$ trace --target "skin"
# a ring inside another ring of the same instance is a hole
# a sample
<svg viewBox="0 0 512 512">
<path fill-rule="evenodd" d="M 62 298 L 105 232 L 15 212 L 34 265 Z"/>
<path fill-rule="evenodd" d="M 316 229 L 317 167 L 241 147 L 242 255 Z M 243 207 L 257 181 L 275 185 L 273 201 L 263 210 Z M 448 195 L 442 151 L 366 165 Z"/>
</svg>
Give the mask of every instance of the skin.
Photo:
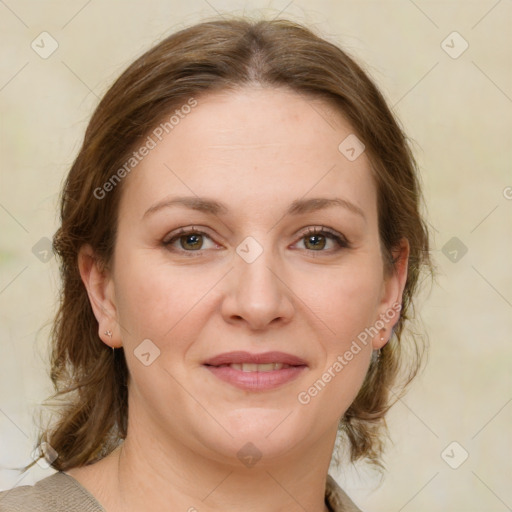
<svg viewBox="0 0 512 512">
<path fill-rule="evenodd" d="M 407 272 L 408 246 L 405 240 L 395 253 L 398 259 L 394 273 L 385 273 L 378 234 L 376 189 L 365 152 L 351 163 L 337 147 L 353 130 L 345 119 L 328 104 L 285 89 L 247 87 L 240 90 L 211 94 L 198 98 L 198 104 L 124 180 L 113 266 L 103 271 L 89 246 L 84 246 L 79 257 L 80 272 L 99 324 L 99 336 L 107 345 L 124 348 L 130 374 L 128 435 L 122 446 L 98 463 L 66 472 L 88 488 L 108 512 L 149 510 L 248 511 L 324 511 L 325 482 L 340 418 L 353 401 L 364 380 L 373 350 L 383 347 L 398 316 L 364 346 L 306 406 L 296 396 L 311 387 L 363 331 L 401 299 Z M 303 358 L 309 366 L 299 377 L 274 390 L 246 392 L 218 379 L 201 365 L 207 358 L 236 349 L 251 352 L 283 351 Z M 202 196 L 225 203 L 230 212 L 216 216 L 175 205 L 144 216 L 149 207 L 170 196 Z M 340 206 L 288 216 L 283 214 L 293 200 L 312 197 L 343 198 L 362 210 L 363 216 Z M 339 247 L 335 239 L 321 237 L 316 248 L 306 230 L 326 226 L 348 238 L 350 247 Z M 264 250 L 256 260 L 248 264 L 235 250 L 250 235 Z M 151 339 L 161 354 L 147 367 L 133 353 L 144 339 Z M 236 453 L 251 441 L 263 456 L 252 468 L 241 463 Z M 206 233 L 199 241 L 179 237 L 170 248 L 162 243 L 182 227 Z M 112 337 L 103 334 L 110 328 Z"/>
</svg>

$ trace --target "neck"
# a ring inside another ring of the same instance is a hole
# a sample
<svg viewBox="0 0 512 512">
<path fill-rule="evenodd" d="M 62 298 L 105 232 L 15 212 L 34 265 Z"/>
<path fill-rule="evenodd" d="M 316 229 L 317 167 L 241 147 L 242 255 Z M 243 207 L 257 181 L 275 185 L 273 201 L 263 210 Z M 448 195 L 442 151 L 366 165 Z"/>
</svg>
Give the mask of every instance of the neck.
<svg viewBox="0 0 512 512">
<path fill-rule="evenodd" d="M 163 445 L 155 442 L 155 438 L 132 429 L 121 446 L 111 454 L 113 471 L 114 499 L 119 509 L 127 512 L 177 510 L 192 512 L 236 511 L 261 512 L 301 511 L 324 512 L 328 510 L 325 504 L 325 483 L 335 437 L 328 444 L 324 438 L 322 445 L 311 446 L 299 455 L 293 455 L 278 461 L 261 459 L 253 467 L 246 467 L 238 461 L 222 461 L 192 453 L 181 446 Z"/>
</svg>

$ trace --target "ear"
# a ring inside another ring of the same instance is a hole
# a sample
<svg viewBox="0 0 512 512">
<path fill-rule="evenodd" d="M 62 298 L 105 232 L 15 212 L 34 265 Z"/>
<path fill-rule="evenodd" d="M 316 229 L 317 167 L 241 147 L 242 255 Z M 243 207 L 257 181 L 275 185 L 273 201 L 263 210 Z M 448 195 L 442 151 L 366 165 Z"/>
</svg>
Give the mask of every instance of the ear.
<svg viewBox="0 0 512 512">
<path fill-rule="evenodd" d="M 392 251 L 393 267 L 385 273 L 382 289 L 381 300 L 379 306 L 379 316 L 376 320 L 375 325 L 380 329 L 377 335 L 373 339 L 373 349 L 377 350 L 383 347 L 390 339 L 393 326 L 398 322 L 401 309 L 403 293 L 407 278 L 408 265 L 410 250 L 409 242 L 406 238 L 402 238 L 397 248 Z"/>
<path fill-rule="evenodd" d="M 115 301 L 114 284 L 110 274 L 101 264 L 90 245 L 86 244 L 81 247 L 78 256 L 78 265 L 82 281 L 85 285 L 92 308 L 99 325 L 99 336 L 102 341 L 109 346 L 115 348 L 121 347 L 122 345 Z"/>
</svg>

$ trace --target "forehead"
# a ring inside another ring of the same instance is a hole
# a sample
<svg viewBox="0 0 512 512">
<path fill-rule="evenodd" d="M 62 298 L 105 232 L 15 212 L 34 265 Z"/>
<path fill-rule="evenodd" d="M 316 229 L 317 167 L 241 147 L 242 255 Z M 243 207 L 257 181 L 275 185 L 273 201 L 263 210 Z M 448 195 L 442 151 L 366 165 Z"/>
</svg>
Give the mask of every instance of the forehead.
<svg viewBox="0 0 512 512">
<path fill-rule="evenodd" d="M 212 93 L 194 98 L 197 103 L 193 108 L 184 109 L 169 122 L 172 112 L 148 134 L 155 145 L 126 178 L 120 209 L 142 214 L 155 201 L 170 195 L 194 195 L 220 198 L 237 209 L 247 211 L 250 206 L 268 208 L 274 204 L 287 204 L 306 195 L 328 197 L 343 196 L 362 208 L 371 216 L 375 214 L 376 193 L 369 160 L 364 152 L 352 162 L 339 150 L 340 143 L 353 134 L 353 129 L 340 112 L 327 102 L 285 89 L 249 87 L 238 90 Z"/>
</svg>

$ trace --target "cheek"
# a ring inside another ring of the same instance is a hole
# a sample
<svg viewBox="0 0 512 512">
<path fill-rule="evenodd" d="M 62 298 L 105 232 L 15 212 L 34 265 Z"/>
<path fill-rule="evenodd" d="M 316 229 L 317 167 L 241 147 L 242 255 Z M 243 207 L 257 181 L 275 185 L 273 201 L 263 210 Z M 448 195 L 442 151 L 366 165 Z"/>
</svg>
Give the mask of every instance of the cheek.
<svg viewBox="0 0 512 512">
<path fill-rule="evenodd" d="M 140 338 L 151 338 L 155 336 L 155 332 L 151 325 L 161 325 L 162 314 L 168 306 L 162 300 L 172 301 L 172 295 L 177 293 L 175 289 L 168 287 L 166 281 L 166 274 L 159 271 L 151 263 L 149 259 L 144 259 L 142 251 L 130 251 L 119 244 L 116 251 L 124 256 L 117 258 L 115 266 L 116 303 L 118 319 L 122 326 L 126 328 L 123 338 L 128 337 L 135 341 Z"/>
<path fill-rule="evenodd" d="M 333 421 L 346 411 L 357 395 L 364 381 L 368 368 L 372 350 L 372 338 L 367 331 L 376 321 L 379 287 L 377 274 L 356 275 L 347 273 L 344 279 L 340 279 L 334 286 L 331 281 L 329 288 L 318 296 L 319 315 L 329 328 L 319 340 L 323 347 L 325 353 L 319 360 L 319 366 L 315 368 L 307 387 L 301 390 L 297 397 L 299 403 L 307 406 L 313 416 L 317 415 L 326 417 Z"/>
<path fill-rule="evenodd" d="M 116 265 L 116 302 L 119 321 L 124 328 L 123 342 L 127 336 L 129 343 L 137 343 L 146 338 L 152 339 L 158 345 L 164 343 L 166 338 L 174 338 L 187 322 L 189 315 L 193 315 L 195 307 L 208 293 L 219 278 L 214 272 L 185 269 L 161 261 L 153 255 L 151 251 L 134 251 L 125 255 Z"/>
<path fill-rule="evenodd" d="M 372 350 L 372 327 L 378 319 L 378 307 L 380 296 L 380 285 L 382 277 L 377 266 L 367 266 L 365 270 L 351 267 L 351 271 L 341 272 L 334 282 L 326 283 L 323 293 L 318 293 L 318 300 L 321 301 L 322 320 L 329 328 L 322 340 L 325 356 L 316 372 L 316 380 L 311 393 L 322 393 L 323 397 L 319 402 L 332 401 L 342 410 L 347 409 L 357 394 L 364 380 L 367 371 Z"/>
<path fill-rule="evenodd" d="M 379 273 L 377 268 L 369 266 L 365 269 L 349 268 L 326 281 L 318 293 L 316 298 L 318 303 L 317 309 L 321 312 L 319 316 L 324 320 L 337 344 L 342 344 L 366 328 L 374 324 L 377 319 L 377 314 L 380 295 L 380 285 L 382 277 Z"/>
</svg>

